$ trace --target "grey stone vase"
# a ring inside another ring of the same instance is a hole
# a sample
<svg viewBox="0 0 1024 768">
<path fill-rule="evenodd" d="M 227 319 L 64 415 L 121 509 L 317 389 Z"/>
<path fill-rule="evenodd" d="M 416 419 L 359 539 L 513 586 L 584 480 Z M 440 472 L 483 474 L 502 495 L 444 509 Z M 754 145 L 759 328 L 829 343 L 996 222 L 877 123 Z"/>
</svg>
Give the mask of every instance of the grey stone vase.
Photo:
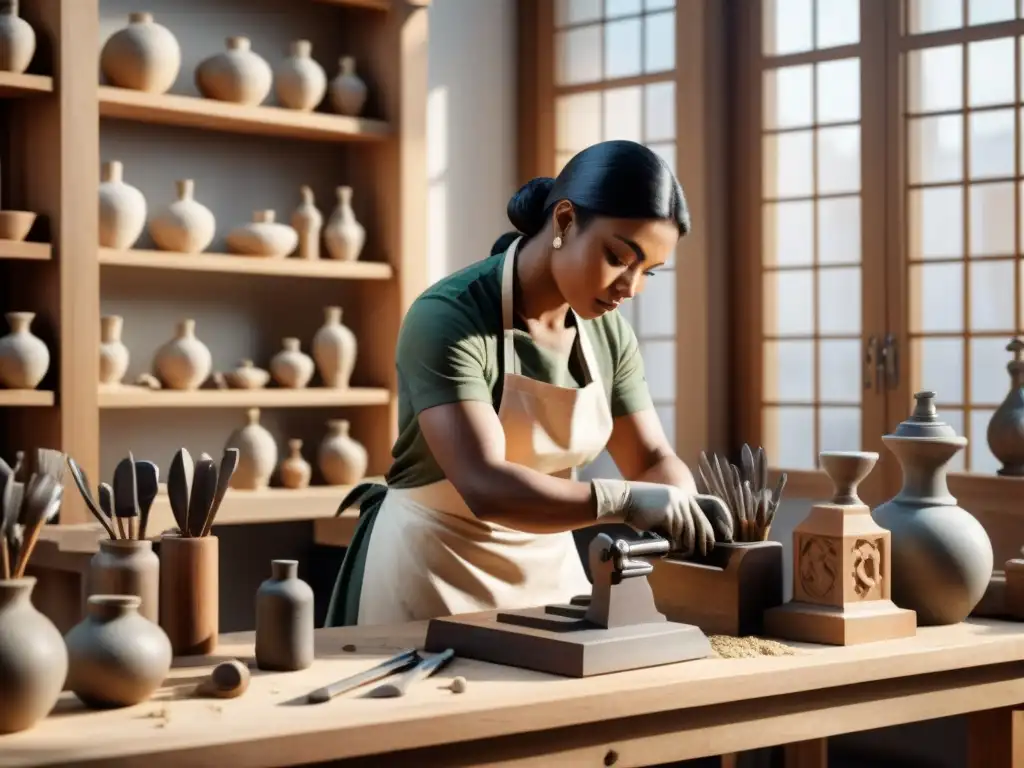
<svg viewBox="0 0 1024 768">
<path fill-rule="evenodd" d="M 893 434 L 883 436 L 883 441 L 899 460 L 903 473 L 903 487 L 894 498 L 875 509 L 872 514 L 878 524 L 891 531 L 891 598 L 898 606 L 916 611 L 919 625 L 947 625 L 962 622 L 983 597 L 993 571 L 993 548 L 985 529 L 975 517 L 959 506 L 947 487 L 948 464 L 955 454 L 966 446 L 967 439 L 956 434 L 954 429 L 940 420 L 935 405 L 935 392 L 915 393 L 916 407 L 911 417 L 900 424 Z"/>
<path fill-rule="evenodd" d="M 314 659 L 314 595 L 311 587 L 297 577 L 298 562 L 293 560 L 273 560 L 271 577 L 261 584 L 256 597 L 255 657 L 258 669 L 277 671 L 294 671 L 309 667 Z"/>
</svg>

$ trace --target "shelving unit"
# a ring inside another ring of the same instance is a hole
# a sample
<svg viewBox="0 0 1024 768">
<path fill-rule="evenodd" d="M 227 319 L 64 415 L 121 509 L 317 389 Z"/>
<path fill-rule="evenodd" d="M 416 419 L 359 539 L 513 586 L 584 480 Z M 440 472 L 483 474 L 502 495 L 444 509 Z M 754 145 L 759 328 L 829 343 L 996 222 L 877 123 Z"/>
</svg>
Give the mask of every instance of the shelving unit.
<svg viewBox="0 0 1024 768">
<path fill-rule="evenodd" d="M 279 458 L 286 456 L 288 438 L 300 437 L 317 483 L 316 447 L 328 418 L 350 419 L 353 436 L 368 449 L 370 476 L 386 473 L 396 429 L 394 347 L 403 312 L 428 282 L 424 255 L 426 199 L 425 141 L 427 29 L 425 3 L 406 0 L 266 0 L 256 8 L 247 0 L 225 0 L 211 17 L 198 0 L 155 0 L 145 8 L 176 35 L 183 51 L 181 73 L 168 94 L 158 95 L 121 89 L 101 83 L 97 65 L 102 44 L 137 8 L 126 0 L 22 0 L 21 15 L 36 29 L 39 49 L 26 75 L 0 74 L 0 98 L 4 98 L 3 206 L 37 212 L 51 243 L 0 243 L 0 309 L 36 312 L 32 330 L 50 346 L 52 368 L 37 392 L 0 391 L 0 452 L 55 446 L 73 456 L 94 482 L 110 479 L 112 461 L 130 451 L 159 463 L 163 475 L 177 446 L 217 454 L 246 409 L 256 407 L 278 442 Z M 148 359 L 171 334 L 175 319 L 197 317 L 197 335 L 212 349 L 215 370 L 224 371 L 244 357 L 265 368 L 284 337 L 297 336 L 308 354 L 325 306 L 343 306 L 345 323 L 357 336 L 359 347 L 352 388 L 289 389 L 172 391 L 98 385 L 100 314 L 122 314 L 132 362 L 126 382 L 149 367 Z M 273 92 L 262 106 L 249 107 L 201 98 L 195 91 L 192 74 L 197 61 L 221 50 L 226 35 L 250 35 L 254 50 L 276 67 L 292 39 L 311 38 L 315 57 L 332 79 L 340 55 L 353 55 L 371 94 L 363 118 L 332 115 L 326 103 L 310 114 L 273 106 Z M 208 253 L 192 255 L 157 251 L 144 233 L 133 250 L 109 250 L 98 246 L 97 195 L 101 162 L 122 159 L 126 181 L 143 189 L 150 214 L 171 201 L 175 178 L 196 178 L 196 195 L 217 217 L 217 236 Z M 224 253 L 223 237 L 253 210 L 273 208 L 284 222 L 298 202 L 298 185 L 312 185 L 325 222 L 333 208 L 335 186 L 352 186 L 356 213 L 368 234 L 361 261 L 351 263 L 242 257 Z M 219 524 L 332 518 L 346 488 L 315 486 L 302 490 L 231 491 L 225 500 Z M 60 523 L 74 525 L 92 520 L 75 493 L 67 493 Z M 158 498 L 153 515 L 169 514 L 165 498 Z"/>
</svg>

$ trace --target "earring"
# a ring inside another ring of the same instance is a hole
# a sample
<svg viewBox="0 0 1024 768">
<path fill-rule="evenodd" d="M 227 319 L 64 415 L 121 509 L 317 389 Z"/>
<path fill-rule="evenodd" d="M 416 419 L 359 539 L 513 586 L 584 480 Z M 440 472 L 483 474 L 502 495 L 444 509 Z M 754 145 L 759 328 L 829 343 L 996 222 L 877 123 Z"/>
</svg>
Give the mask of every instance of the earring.
<svg viewBox="0 0 1024 768">
<path fill-rule="evenodd" d="M 562 237 L 560 235 L 556 235 L 552 242 L 552 246 L 555 250 L 560 249 L 563 243 Z"/>
</svg>

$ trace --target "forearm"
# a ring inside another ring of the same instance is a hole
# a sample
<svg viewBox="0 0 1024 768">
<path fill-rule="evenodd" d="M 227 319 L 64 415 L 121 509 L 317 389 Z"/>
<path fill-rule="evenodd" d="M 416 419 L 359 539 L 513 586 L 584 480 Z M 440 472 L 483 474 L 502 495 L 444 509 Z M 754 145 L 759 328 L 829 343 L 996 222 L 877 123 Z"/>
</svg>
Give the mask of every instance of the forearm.
<svg viewBox="0 0 1024 768">
<path fill-rule="evenodd" d="M 596 522 L 596 505 L 589 483 L 550 476 L 517 464 L 502 462 L 475 473 L 469 487 L 458 489 L 476 518 L 525 532 L 545 534 L 568 531 L 586 527 Z"/>
<path fill-rule="evenodd" d="M 677 487 L 686 492 L 696 494 L 698 490 L 693 475 L 685 463 L 676 454 L 666 454 L 652 464 L 635 480 L 639 481 L 660 483 Z"/>
</svg>

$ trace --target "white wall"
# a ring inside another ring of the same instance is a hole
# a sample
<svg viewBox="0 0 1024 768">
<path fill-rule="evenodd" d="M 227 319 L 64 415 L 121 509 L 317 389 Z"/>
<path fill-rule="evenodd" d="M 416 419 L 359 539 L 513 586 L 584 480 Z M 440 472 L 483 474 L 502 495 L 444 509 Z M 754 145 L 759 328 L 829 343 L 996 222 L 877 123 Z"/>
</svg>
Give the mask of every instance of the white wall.
<svg viewBox="0 0 1024 768">
<path fill-rule="evenodd" d="M 433 0 L 429 12 L 430 30 L 428 128 L 429 225 L 428 256 L 432 281 L 487 256 L 495 238 L 510 228 L 505 212 L 507 201 L 515 189 L 516 137 L 515 91 L 516 87 L 515 15 L 514 0 Z"/>
</svg>

